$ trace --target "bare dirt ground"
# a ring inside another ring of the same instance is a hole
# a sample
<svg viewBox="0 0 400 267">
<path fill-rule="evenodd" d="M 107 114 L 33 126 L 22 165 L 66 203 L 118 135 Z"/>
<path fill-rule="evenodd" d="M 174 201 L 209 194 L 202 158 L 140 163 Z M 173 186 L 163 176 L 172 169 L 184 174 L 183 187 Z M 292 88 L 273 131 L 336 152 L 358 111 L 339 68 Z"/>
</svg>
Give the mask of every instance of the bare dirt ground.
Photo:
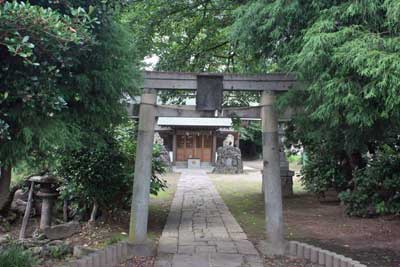
<svg viewBox="0 0 400 267">
<path fill-rule="evenodd" d="M 367 219 L 347 216 L 344 211 L 344 207 L 337 203 L 324 204 L 319 202 L 315 196 L 305 193 L 297 180 L 295 196 L 284 200 L 284 216 L 287 238 L 306 242 L 352 258 L 372 267 L 400 267 L 400 216 L 391 216 Z M 256 242 L 264 237 L 264 228 L 265 224 L 263 198 L 261 191 L 261 175 L 258 169 L 261 162 L 252 162 L 251 166 L 256 169 L 241 175 L 210 175 L 222 197 L 233 214 L 242 226 L 252 241 Z"/>
<path fill-rule="evenodd" d="M 154 257 L 134 257 L 119 265 L 121 267 L 153 267 L 154 265 Z"/>
</svg>

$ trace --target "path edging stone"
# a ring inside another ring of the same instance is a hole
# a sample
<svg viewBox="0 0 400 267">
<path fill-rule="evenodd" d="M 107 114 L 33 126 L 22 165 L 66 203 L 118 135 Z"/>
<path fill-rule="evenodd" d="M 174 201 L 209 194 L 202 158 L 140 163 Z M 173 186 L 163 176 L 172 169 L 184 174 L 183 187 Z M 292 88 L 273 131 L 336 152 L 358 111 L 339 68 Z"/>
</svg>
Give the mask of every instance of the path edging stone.
<svg viewBox="0 0 400 267">
<path fill-rule="evenodd" d="M 288 241 L 288 252 L 289 256 L 306 259 L 312 262 L 312 263 L 316 263 L 328 267 L 368 267 L 365 265 L 348 257 L 346 257 L 330 251 L 304 243 L 296 241 Z"/>
<path fill-rule="evenodd" d="M 145 244 L 138 249 L 136 245 L 125 241 L 112 245 L 108 246 L 101 250 L 96 251 L 82 258 L 70 261 L 64 266 L 73 267 L 111 267 L 118 266 L 122 262 L 134 256 L 155 256 L 155 250 L 154 246 L 148 249 L 144 248 Z"/>
</svg>

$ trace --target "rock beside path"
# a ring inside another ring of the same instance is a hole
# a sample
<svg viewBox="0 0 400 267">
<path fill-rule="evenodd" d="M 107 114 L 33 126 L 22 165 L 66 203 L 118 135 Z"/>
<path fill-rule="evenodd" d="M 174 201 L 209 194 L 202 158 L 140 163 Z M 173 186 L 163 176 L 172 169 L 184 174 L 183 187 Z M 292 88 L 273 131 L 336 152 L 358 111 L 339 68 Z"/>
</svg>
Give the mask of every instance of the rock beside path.
<svg viewBox="0 0 400 267">
<path fill-rule="evenodd" d="M 73 235 L 80 232 L 81 230 L 80 224 L 77 222 L 68 222 L 70 223 L 61 224 L 45 228 L 43 231 L 45 236 L 49 239 L 51 240 L 55 240 L 64 239 Z"/>
</svg>

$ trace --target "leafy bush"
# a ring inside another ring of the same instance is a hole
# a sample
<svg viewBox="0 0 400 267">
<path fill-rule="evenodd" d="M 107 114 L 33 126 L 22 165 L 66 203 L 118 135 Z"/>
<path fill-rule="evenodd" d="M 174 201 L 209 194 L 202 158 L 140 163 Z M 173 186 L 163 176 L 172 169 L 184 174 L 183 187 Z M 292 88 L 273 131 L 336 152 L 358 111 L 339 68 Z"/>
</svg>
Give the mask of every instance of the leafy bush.
<svg viewBox="0 0 400 267">
<path fill-rule="evenodd" d="M 34 150 L 46 151 L 53 144 L 59 144 L 69 139 L 64 139 L 66 130 L 65 119 L 61 114 L 65 113 L 67 109 L 67 96 L 73 88 L 64 86 L 70 78 L 72 70 L 80 58 L 87 53 L 94 40 L 90 33 L 90 29 L 93 21 L 83 9 L 70 9 L 75 15 L 70 16 L 61 14 L 56 10 L 44 8 L 31 4 L 27 1 L 7 1 L 0 4 L 0 67 L 0 101 L 1 105 L 0 126 L 1 143 L 0 148 L 0 159 L 3 163 L 12 164 L 21 159 L 25 159 L 27 154 Z"/>
<path fill-rule="evenodd" d="M 137 133 L 136 126 L 137 126 L 135 122 L 130 121 L 128 123 L 121 125 L 115 129 L 114 137 L 119 145 L 120 149 L 127 159 L 127 168 L 129 172 L 133 175 L 134 171 L 136 152 L 136 147 Z M 162 180 L 158 176 L 166 172 L 165 166 L 159 157 L 161 152 L 161 146 L 157 145 L 154 145 L 153 148 L 152 173 L 150 193 L 156 195 L 157 195 L 159 191 L 166 188 L 166 181 Z M 127 185 L 130 190 L 133 182 L 133 180 L 129 185 Z"/>
<path fill-rule="evenodd" d="M 339 191 L 346 187 L 347 184 L 345 178 L 342 173 L 341 168 L 337 160 L 328 154 L 313 152 L 307 152 L 307 158 L 304 163 L 302 170 L 303 177 L 302 178 L 302 182 L 306 189 L 311 192 L 322 195 L 326 191 L 333 188 Z"/>
<path fill-rule="evenodd" d="M 136 132 L 134 124 L 131 123 L 121 126 L 105 134 L 106 141 L 102 144 L 93 144 L 93 142 L 88 142 L 80 148 L 76 150 L 65 151 L 60 156 L 60 161 L 58 169 L 58 174 L 65 179 L 61 188 L 62 197 L 75 204 L 76 208 L 82 211 L 87 211 L 96 203 L 100 209 L 109 210 L 116 207 L 120 208 L 129 206 L 131 197 L 133 181 L 136 149 Z M 157 176 L 165 172 L 165 168 L 162 162 L 157 158 L 161 150 L 155 145 L 153 153 L 153 161 L 151 185 L 151 193 L 156 194 L 166 187 L 166 182 Z"/>
<path fill-rule="evenodd" d="M 124 200 L 120 198 L 128 191 L 126 186 L 130 179 L 125 167 L 126 163 L 125 156 L 119 150 L 116 143 L 110 142 L 100 146 L 93 144 L 88 145 L 76 150 L 65 151 L 61 157 L 60 166 L 58 170 L 60 176 L 64 178 L 63 182 L 62 191 L 63 197 L 78 203 L 81 208 L 90 208 L 95 201 L 101 208 L 110 208 L 113 204 L 118 205 Z"/>
<path fill-rule="evenodd" d="M 370 160 L 367 166 L 354 172 L 354 182 L 355 186 L 353 191 L 348 190 L 340 194 L 340 197 L 345 204 L 348 214 L 359 216 L 369 216 L 377 214 L 400 214 L 400 146 L 383 145 L 378 151 Z"/>
<path fill-rule="evenodd" d="M 151 185 L 150 189 L 150 193 L 154 195 L 157 195 L 160 190 L 164 190 L 167 186 L 166 181 L 159 178 L 159 174 L 162 174 L 166 172 L 165 166 L 163 162 L 160 160 L 161 146 L 156 144 L 153 147 L 153 153 L 152 172 Z"/>
<path fill-rule="evenodd" d="M 63 245 L 54 246 L 50 246 L 49 249 L 49 253 L 52 258 L 59 259 L 64 259 L 67 255 L 71 253 L 71 250 L 69 246 L 65 244 L 61 244 Z"/>
<path fill-rule="evenodd" d="M 37 262 L 36 258 L 34 258 L 30 252 L 24 249 L 20 246 L 14 245 L 7 247 L 4 251 L 0 251 L 0 267 L 32 267 L 37 266 Z"/>
</svg>

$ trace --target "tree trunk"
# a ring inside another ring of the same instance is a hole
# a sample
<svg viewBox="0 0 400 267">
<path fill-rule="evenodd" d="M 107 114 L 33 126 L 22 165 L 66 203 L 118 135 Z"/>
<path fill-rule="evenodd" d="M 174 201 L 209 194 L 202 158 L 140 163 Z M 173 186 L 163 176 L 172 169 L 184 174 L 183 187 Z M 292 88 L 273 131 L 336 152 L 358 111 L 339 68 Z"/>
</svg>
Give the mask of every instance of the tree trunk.
<svg viewBox="0 0 400 267">
<path fill-rule="evenodd" d="M 63 205 L 63 220 L 64 222 L 68 222 L 69 215 L 68 212 L 68 201 L 66 200 L 64 200 Z"/>
<path fill-rule="evenodd" d="M 6 203 L 7 203 L 10 191 L 11 176 L 11 172 L 12 168 L 10 167 L 1 167 L 0 180 L 0 209 L 1 211 Z"/>
<path fill-rule="evenodd" d="M 98 205 L 96 201 L 94 201 L 92 210 L 89 222 L 95 222 L 98 209 Z"/>
</svg>

